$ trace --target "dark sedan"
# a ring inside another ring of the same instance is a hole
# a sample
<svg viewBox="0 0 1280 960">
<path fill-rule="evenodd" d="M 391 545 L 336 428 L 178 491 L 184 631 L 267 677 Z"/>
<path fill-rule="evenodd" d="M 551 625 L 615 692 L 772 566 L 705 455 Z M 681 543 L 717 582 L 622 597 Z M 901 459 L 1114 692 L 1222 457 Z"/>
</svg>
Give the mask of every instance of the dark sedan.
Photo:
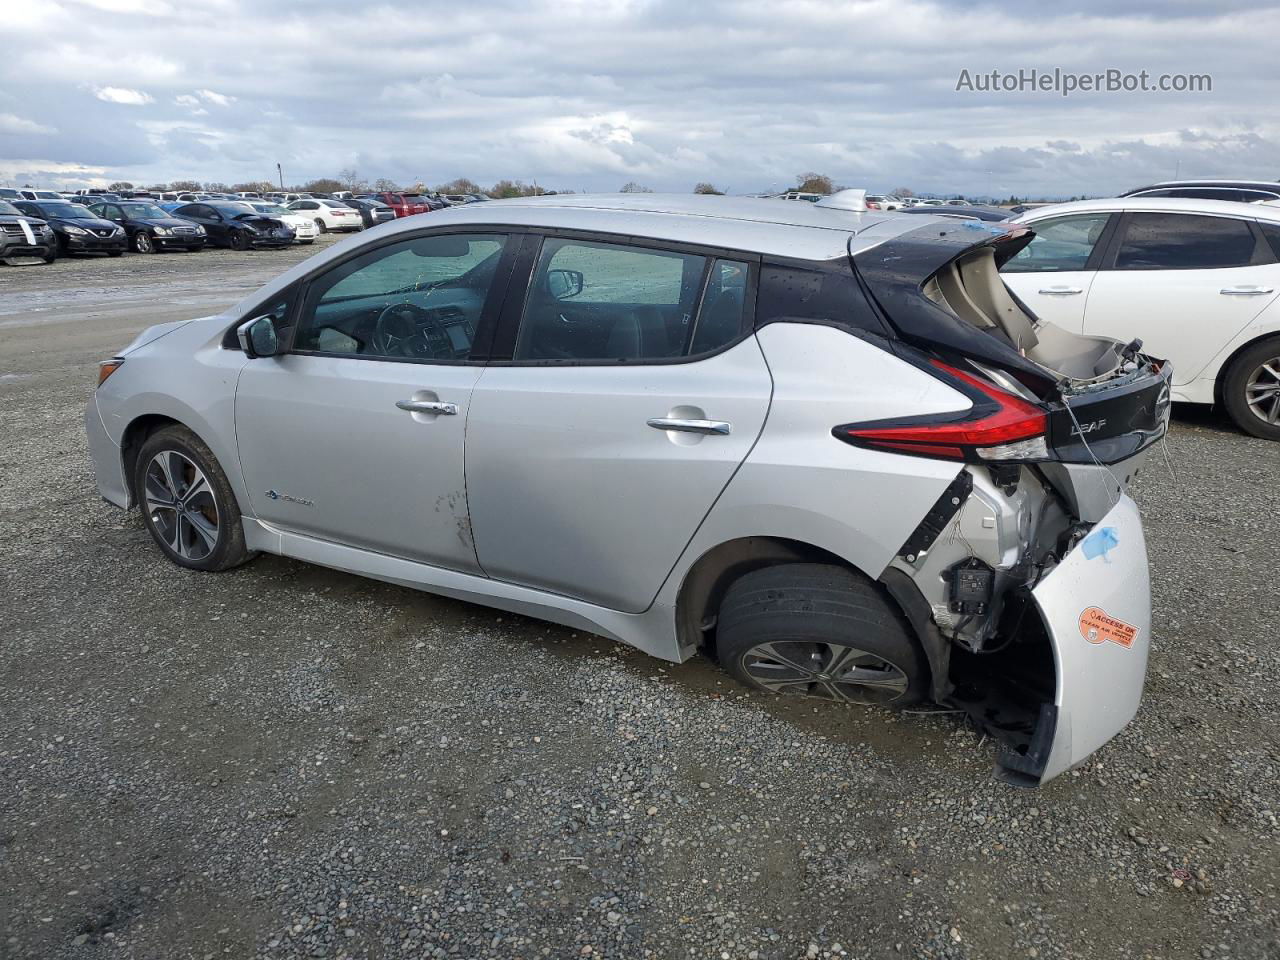
<svg viewBox="0 0 1280 960">
<path fill-rule="evenodd" d="M 256 247 L 282 247 L 291 245 L 295 238 L 295 231 L 280 220 L 257 212 L 243 201 L 207 200 L 178 207 L 171 212 L 175 216 L 200 225 L 205 229 L 210 243 L 236 250 L 246 250 Z"/>
<path fill-rule="evenodd" d="M 43 220 L 29 217 L 8 201 L 0 200 L 0 261 L 7 262 L 9 258 L 39 258 L 50 264 L 57 257 L 57 245 L 53 231 Z"/>
<path fill-rule="evenodd" d="M 14 204 L 24 215 L 45 220 L 52 228 L 56 237 L 59 256 L 74 253 L 104 252 L 113 257 L 121 256 L 127 248 L 128 241 L 124 229 L 111 221 L 98 218 L 84 206 L 64 201 L 36 201 L 24 200 Z"/>
<path fill-rule="evenodd" d="M 119 201 L 92 204 L 89 208 L 95 215 L 119 225 L 125 230 L 132 248 L 140 253 L 157 253 L 164 249 L 178 248 L 193 251 L 201 249 L 204 245 L 206 237 L 205 229 L 198 224 L 173 216 L 154 203 L 141 201 Z"/>
<path fill-rule="evenodd" d="M 396 220 L 396 213 L 391 207 L 379 200 L 373 200 L 358 198 L 348 198 L 340 201 L 348 206 L 356 209 L 360 212 L 365 230 L 380 223 Z"/>
</svg>

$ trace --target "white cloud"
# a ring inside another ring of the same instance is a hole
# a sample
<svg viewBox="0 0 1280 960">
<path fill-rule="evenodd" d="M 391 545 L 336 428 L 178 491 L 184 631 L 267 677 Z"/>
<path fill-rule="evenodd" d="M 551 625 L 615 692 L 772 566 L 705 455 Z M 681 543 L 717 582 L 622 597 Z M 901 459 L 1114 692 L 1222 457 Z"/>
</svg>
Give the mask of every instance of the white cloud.
<svg viewBox="0 0 1280 960">
<path fill-rule="evenodd" d="M 132 105 L 143 105 L 153 103 L 155 98 L 145 92 L 127 88 L 109 86 L 94 88 L 95 96 L 100 100 L 112 103 Z"/>
<path fill-rule="evenodd" d="M 216 105 L 225 107 L 230 105 L 236 98 L 232 96 L 224 95 L 208 89 L 196 90 L 197 95 L 206 101 Z"/>
<path fill-rule="evenodd" d="M 56 128 L 41 124 L 31 120 L 17 116 L 11 113 L 0 113 L 0 133 L 17 134 L 52 134 L 57 132 Z"/>
</svg>

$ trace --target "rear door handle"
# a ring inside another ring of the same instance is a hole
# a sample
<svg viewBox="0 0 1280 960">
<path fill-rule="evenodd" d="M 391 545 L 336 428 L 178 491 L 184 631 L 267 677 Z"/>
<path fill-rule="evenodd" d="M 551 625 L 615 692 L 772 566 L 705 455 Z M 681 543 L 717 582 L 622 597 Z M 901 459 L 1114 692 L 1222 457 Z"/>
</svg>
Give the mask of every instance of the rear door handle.
<svg viewBox="0 0 1280 960">
<path fill-rule="evenodd" d="M 1077 295 L 1083 293 L 1083 288 L 1060 286 L 1040 289 L 1038 293 L 1042 295 L 1055 296 L 1064 296 Z"/>
<path fill-rule="evenodd" d="M 402 410 L 414 413 L 425 413 L 445 415 L 455 415 L 459 412 L 457 404 L 449 402 L 418 400 L 402 400 L 396 402 L 396 406 Z"/>
<path fill-rule="evenodd" d="M 730 435 L 732 425 L 728 422 L 698 419 L 658 418 L 654 418 L 647 421 L 649 426 L 659 430 L 716 435 Z"/>
<path fill-rule="evenodd" d="M 1231 287 L 1221 289 L 1219 294 L 1233 296 L 1254 296 L 1267 295 L 1273 293 L 1273 288 L 1267 287 L 1245 286 Z"/>
</svg>

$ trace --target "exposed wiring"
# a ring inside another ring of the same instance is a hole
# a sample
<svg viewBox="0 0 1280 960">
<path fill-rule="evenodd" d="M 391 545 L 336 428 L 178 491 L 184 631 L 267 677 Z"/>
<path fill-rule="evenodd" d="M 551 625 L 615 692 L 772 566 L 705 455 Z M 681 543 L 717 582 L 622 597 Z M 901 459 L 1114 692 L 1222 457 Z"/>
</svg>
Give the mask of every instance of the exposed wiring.
<svg viewBox="0 0 1280 960">
<path fill-rule="evenodd" d="M 1076 429 L 1076 432 L 1089 455 L 1096 465 L 1107 471 L 1115 482 L 1114 490 L 1108 484 L 1107 489 L 1108 497 L 1111 501 L 1111 506 L 1115 507 L 1119 502 L 1120 494 L 1123 484 L 1110 467 L 1102 463 L 1090 446 L 1082 427 L 1069 402 L 1064 402 L 1067 411 Z"/>
</svg>

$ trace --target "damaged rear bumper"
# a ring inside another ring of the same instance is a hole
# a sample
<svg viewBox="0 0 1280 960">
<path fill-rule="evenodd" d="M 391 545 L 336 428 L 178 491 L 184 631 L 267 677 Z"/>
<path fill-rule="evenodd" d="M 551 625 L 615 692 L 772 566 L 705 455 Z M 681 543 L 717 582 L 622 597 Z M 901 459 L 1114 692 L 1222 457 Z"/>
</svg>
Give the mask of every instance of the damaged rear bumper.
<svg viewBox="0 0 1280 960">
<path fill-rule="evenodd" d="M 1032 740 L 1020 751 L 1007 750 L 999 762 L 1004 779 L 1027 785 L 1042 784 L 1077 765 L 1122 730 L 1136 714 L 1143 692 L 1151 633 L 1150 592 L 1147 556 L 1138 508 L 1130 498 L 1124 495 L 1068 554 L 1032 588 L 1031 595 L 1051 644 L 1056 676 L 1054 703 L 1042 705 Z"/>
</svg>

